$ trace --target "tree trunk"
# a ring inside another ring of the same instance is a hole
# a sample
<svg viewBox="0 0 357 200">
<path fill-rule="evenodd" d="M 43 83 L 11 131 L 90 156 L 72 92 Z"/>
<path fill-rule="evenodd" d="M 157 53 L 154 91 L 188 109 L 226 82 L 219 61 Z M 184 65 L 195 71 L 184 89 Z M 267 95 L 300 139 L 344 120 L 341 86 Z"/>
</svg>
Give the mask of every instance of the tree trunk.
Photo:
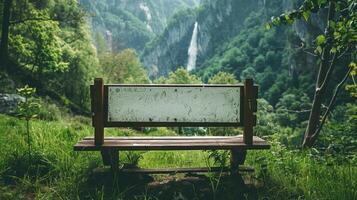
<svg viewBox="0 0 357 200">
<path fill-rule="evenodd" d="M 324 34 L 327 39 L 326 45 L 323 49 L 321 60 L 319 67 L 318 75 L 316 83 L 314 97 L 307 127 L 306 129 L 302 146 L 305 147 L 312 147 L 316 140 L 317 135 L 319 135 L 315 133 L 319 126 L 321 113 L 321 108 L 323 100 L 325 95 L 327 82 L 329 81 L 329 74 L 331 73 L 330 69 L 334 63 L 331 61 L 332 55 L 331 57 L 332 39 L 332 33 L 329 26 L 329 21 L 334 19 L 335 6 L 333 2 L 330 2 L 328 12 L 327 22 L 327 26 Z"/>
<path fill-rule="evenodd" d="M 8 48 L 9 34 L 10 18 L 11 14 L 12 0 L 4 0 L 3 11 L 3 12 L 2 31 L 0 43 L 0 65 L 3 69 L 4 68 L 7 66 L 8 62 Z"/>
</svg>

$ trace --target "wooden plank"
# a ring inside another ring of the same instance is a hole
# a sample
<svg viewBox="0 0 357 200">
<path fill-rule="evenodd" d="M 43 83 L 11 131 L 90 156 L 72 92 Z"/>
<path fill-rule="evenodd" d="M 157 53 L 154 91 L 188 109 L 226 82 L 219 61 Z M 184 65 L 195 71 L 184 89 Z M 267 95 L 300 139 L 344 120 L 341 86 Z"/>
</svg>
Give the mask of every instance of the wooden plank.
<svg viewBox="0 0 357 200">
<path fill-rule="evenodd" d="M 79 151 L 92 151 L 113 148 L 119 150 L 198 150 L 221 149 L 236 149 L 240 150 L 251 149 L 267 149 L 271 147 L 268 143 L 263 140 L 259 139 L 253 141 L 252 145 L 246 145 L 241 139 L 236 141 L 230 140 L 105 140 L 102 146 L 95 146 L 93 140 L 83 140 L 78 143 L 74 146 L 74 150 Z"/>
<path fill-rule="evenodd" d="M 108 122 L 106 119 L 105 123 L 105 127 L 233 127 L 233 128 L 242 126 L 243 124 L 242 122 L 226 123 L 205 122 Z"/>
<path fill-rule="evenodd" d="M 94 98 L 94 102 L 91 102 L 95 105 L 93 106 L 94 112 L 93 122 L 95 129 L 95 145 L 99 145 L 103 144 L 104 140 L 104 122 L 103 103 L 103 91 L 104 87 L 103 83 L 103 79 L 97 77 L 94 81 Z"/>
<path fill-rule="evenodd" d="M 170 168 L 150 169 L 144 169 L 140 168 L 130 169 L 121 169 L 121 172 L 126 173 L 133 173 L 152 174 L 158 174 L 177 173 L 198 173 L 217 172 L 229 172 L 231 168 L 227 167 L 209 167 L 211 168 L 206 167 L 202 167 L 200 168 Z M 254 168 L 246 166 L 239 166 L 239 168 L 238 170 L 242 172 L 254 172 Z"/>
<path fill-rule="evenodd" d="M 111 87 L 155 87 L 195 87 L 205 88 L 209 87 L 226 87 L 224 88 L 230 87 L 237 88 L 235 87 L 244 88 L 244 84 L 238 83 L 240 84 L 106 84 L 106 86 Z M 256 85 L 255 87 L 257 87 Z"/>
<path fill-rule="evenodd" d="M 213 144 L 206 146 L 208 145 L 189 145 L 191 146 L 183 145 L 148 145 L 138 145 L 134 146 L 130 145 L 122 145 L 110 144 L 102 146 L 96 146 L 92 144 L 78 144 L 74 146 L 74 150 L 77 151 L 99 151 L 103 149 L 108 149 L 112 148 L 117 150 L 128 151 L 150 151 L 173 150 L 223 150 L 240 149 L 238 150 L 261 149 L 268 149 L 271 147 L 268 145 L 260 144 L 245 145 L 223 144 L 217 145 Z"/>
<path fill-rule="evenodd" d="M 228 139 L 226 140 L 234 139 L 232 140 L 238 139 L 243 140 L 243 136 L 242 135 L 238 135 L 236 136 L 119 136 L 105 137 L 105 140 L 207 140 Z M 253 140 L 256 141 L 265 141 L 257 136 L 253 136 Z M 82 140 L 92 140 L 95 138 L 91 137 L 86 137 Z"/>
<path fill-rule="evenodd" d="M 243 140 L 241 139 L 236 139 L 232 140 L 232 139 L 227 140 L 227 139 L 207 140 L 163 140 L 153 139 L 147 140 L 149 139 L 143 140 L 133 140 L 127 139 L 129 140 L 105 140 L 105 143 L 109 143 L 126 144 L 182 144 L 180 143 L 189 145 L 191 144 L 210 143 L 215 143 L 213 144 L 220 143 L 243 143 Z M 86 143 L 92 140 L 82 140 L 82 141 L 78 143 Z M 267 143 L 264 141 L 255 141 L 255 143 Z"/>
</svg>

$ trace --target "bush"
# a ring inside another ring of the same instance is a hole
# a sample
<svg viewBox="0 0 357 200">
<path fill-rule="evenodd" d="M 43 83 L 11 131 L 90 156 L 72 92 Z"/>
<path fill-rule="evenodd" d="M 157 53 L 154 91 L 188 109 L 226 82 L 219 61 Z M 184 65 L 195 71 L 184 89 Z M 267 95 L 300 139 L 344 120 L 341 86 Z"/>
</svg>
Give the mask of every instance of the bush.
<svg viewBox="0 0 357 200">
<path fill-rule="evenodd" d="M 64 116 L 66 112 L 70 112 L 67 109 L 62 107 L 61 110 L 55 103 L 51 103 L 49 100 L 41 99 L 40 98 L 40 102 L 41 106 L 38 113 L 38 118 L 42 120 L 54 121 L 59 120 Z"/>
</svg>

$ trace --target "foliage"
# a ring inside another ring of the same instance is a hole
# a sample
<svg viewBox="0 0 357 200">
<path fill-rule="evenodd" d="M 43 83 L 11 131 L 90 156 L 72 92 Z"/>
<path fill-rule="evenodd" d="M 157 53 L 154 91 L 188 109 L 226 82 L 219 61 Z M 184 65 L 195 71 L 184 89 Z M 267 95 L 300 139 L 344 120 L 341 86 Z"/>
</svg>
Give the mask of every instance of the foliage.
<svg viewBox="0 0 357 200">
<path fill-rule="evenodd" d="M 21 88 L 18 89 L 18 93 L 22 96 L 25 97 L 25 101 L 24 102 L 20 102 L 18 106 L 18 110 L 19 116 L 23 118 L 28 121 L 29 120 L 37 117 L 37 115 L 36 115 L 40 107 L 39 103 L 37 101 L 34 97 L 36 90 L 35 88 L 32 88 L 27 85 L 25 87 Z"/>
<path fill-rule="evenodd" d="M 258 171 L 258 178 L 263 181 L 265 185 L 263 190 L 258 191 L 260 199 L 268 198 L 271 199 L 355 199 L 357 196 L 355 184 L 357 176 L 356 171 L 356 159 L 355 154 L 346 160 L 344 156 L 333 154 L 315 149 L 305 150 L 291 150 L 279 142 L 272 140 L 272 150 L 263 152 L 253 151 L 249 153 L 247 162 L 256 166 Z"/>
<path fill-rule="evenodd" d="M 332 116 L 330 120 L 323 129 L 323 133 L 317 144 L 318 148 L 324 149 L 328 152 L 332 154 L 339 155 L 344 155 L 347 157 L 357 152 L 357 138 L 356 134 L 357 126 L 357 107 L 353 104 L 347 103 L 349 104 L 337 106 L 332 113 Z"/>
<path fill-rule="evenodd" d="M 163 77 L 157 78 L 159 79 L 154 80 L 154 83 L 161 84 L 197 84 L 202 83 L 200 79 L 195 75 L 190 74 L 186 69 L 182 68 L 178 68 L 175 72 L 170 72 L 169 76 L 167 78 Z"/>
<path fill-rule="evenodd" d="M 355 78 L 357 75 L 357 64 L 354 62 L 352 62 L 349 66 L 351 69 L 351 73 L 350 73 L 352 81 L 353 81 L 352 84 L 346 86 L 346 90 L 350 92 L 351 96 L 357 98 L 357 84 Z"/>
<path fill-rule="evenodd" d="M 307 116 L 310 106 L 310 100 L 305 93 L 299 94 L 301 95 L 297 94 L 297 95 L 293 93 L 289 94 L 290 93 L 284 93 L 282 97 L 281 97 L 276 105 L 276 113 L 278 122 L 283 126 L 288 127 L 286 126 L 294 127 L 298 126 L 302 121 L 306 120 L 308 116 Z"/>
<path fill-rule="evenodd" d="M 79 118 L 71 118 L 67 120 L 53 121 L 46 121 L 36 120 L 31 127 L 34 139 L 33 144 L 34 151 L 33 158 L 33 168 L 28 170 L 28 166 L 22 162 L 25 155 L 21 153 L 25 147 L 24 142 L 25 137 L 22 130 L 24 130 L 23 121 L 8 116 L 0 115 L 0 131 L 5 134 L 0 134 L 0 179 L 0 191 L 7 191 L 0 194 L 0 198 L 15 198 L 22 195 L 26 195 L 32 198 L 53 199 L 61 198 L 66 199 L 97 199 L 101 197 L 117 199 L 139 198 L 152 193 L 151 187 L 137 191 L 139 180 L 146 186 L 143 175 L 139 178 L 131 177 L 118 177 L 127 183 L 132 181 L 136 184 L 117 187 L 112 186 L 108 177 L 101 173 L 97 175 L 91 171 L 98 167 L 102 167 L 100 154 L 86 153 L 73 153 L 73 146 L 79 139 L 92 134 L 91 127 L 80 122 Z M 307 199 L 356 199 L 356 157 L 352 156 L 347 159 L 339 154 L 331 154 L 327 152 L 315 149 L 307 151 L 292 150 L 272 139 L 272 149 L 268 151 L 250 151 L 247 156 L 247 164 L 255 166 L 256 172 L 248 177 L 253 181 L 259 181 L 259 185 L 254 191 L 260 199 L 295 199 L 299 197 Z M 166 151 L 151 151 L 142 154 L 143 158 L 139 160 L 139 166 L 147 168 L 166 167 L 183 167 L 204 166 L 208 163 L 213 166 L 214 160 L 207 161 L 209 155 L 205 152 L 197 151 L 178 151 L 174 152 Z M 130 136 L 137 135 L 137 132 L 123 129 L 107 129 L 107 134 L 112 136 L 125 135 Z M 167 183 L 167 177 L 157 177 L 162 185 Z M 226 190 L 226 194 L 232 192 L 236 187 Z M 220 183 L 218 190 L 227 189 Z M 126 155 L 120 154 L 121 160 L 125 160 Z M 166 135 L 168 130 L 158 130 Z M 5 183 L 12 183 L 11 187 L 6 187 Z M 199 194 L 201 191 L 192 191 Z M 211 194 L 210 190 L 205 192 Z"/>
<path fill-rule="evenodd" d="M 315 144 L 324 124 L 334 105 L 338 93 L 342 86 L 346 81 L 354 68 L 350 67 L 340 81 L 334 85 L 335 87 L 334 93 L 328 102 L 328 106 L 325 112 L 321 112 L 321 108 L 325 98 L 325 94 L 327 90 L 327 86 L 332 80 L 331 76 L 338 68 L 337 61 L 341 58 L 345 57 L 344 63 L 342 61 L 342 67 L 347 62 L 351 62 L 351 66 L 356 57 L 356 46 L 357 42 L 356 31 L 357 33 L 356 24 L 357 16 L 356 12 L 357 6 L 354 0 L 341 1 L 327 0 L 317 1 L 305 0 L 299 8 L 290 12 L 277 17 L 272 17 L 271 23 L 266 26 L 269 29 L 271 25 L 292 24 L 294 20 L 303 18 L 307 23 L 312 12 L 313 13 L 323 12 L 326 7 L 327 11 L 326 24 L 325 31 L 317 36 L 316 37 L 313 44 L 308 44 L 307 46 L 311 45 L 315 49 L 314 52 L 319 59 L 318 65 L 319 67 L 311 110 L 302 145 L 304 147 L 311 147 Z"/>
<path fill-rule="evenodd" d="M 334 21 L 329 22 L 333 33 L 331 39 L 313 25 L 319 14 L 325 15 L 324 11 L 318 11 L 332 1 L 305 1 L 302 7 L 273 19 L 272 23 L 267 25 L 270 30 L 265 30 L 263 26 L 269 17 L 282 12 L 282 0 L 268 1 L 247 17 L 239 17 L 242 13 L 234 12 L 231 20 L 244 20 L 236 35 L 229 35 L 230 21 L 221 26 L 213 26 L 209 30 L 222 40 L 212 40 L 211 57 L 192 74 L 181 68 L 152 82 L 163 84 L 199 84 L 204 81 L 210 84 L 235 84 L 244 79 L 253 77 L 260 88 L 258 103 L 257 124 L 254 128 L 254 134 L 268 140 L 272 146 L 271 151 L 249 151 L 247 163 L 256 167 L 257 174 L 248 175 L 254 183 L 257 178 L 260 186 L 255 189 L 262 199 L 357 199 L 356 153 L 357 107 L 354 101 L 356 96 L 355 31 L 355 1 L 336 1 L 335 11 L 339 12 Z M 98 31 L 95 36 L 98 56 L 93 46 L 84 13 L 75 0 L 38 1 L 15 1 L 10 37 L 10 55 L 15 64 L 54 92 L 63 100 L 64 107 L 59 107 L 50 100 L 37 101 L 34 97 L 35 90 L 27 86 L 19 91 L 27 99 L 19 107 L 24 120 L 0 115 L 0 142 L 0 199 L 15 199 L 22 194 L 38 199 L 121 199 L 147 197 L 151 187 L 147 187 L 143 193 L 132 192 L 138 186 L 116 187 L 105 177 L 97 178 L 92 169 L 102 167 L 100 154 L 73 153 L 73 145 L 84 137 L 93 135 L 89 118 L 64 116 L 60 112 L 73 103 L 84 109 L 89 108 L 88 86 L 94 76 L 103 76 L 111 83 L 151 83 L 135 51 L 123 47 L 132 45 L 139 49 L 153 34 L 148 33 L 141 18 L 127 11 L 104 5 L 103 1 L 96 1 L 99 12 L 108 11 L 103 18 L 107 27 L 118 30 L 114 36 L 115 50 L 124 50 L 117 53 L 108 52 L 107 39 Z M 315 148 L 302 151 L 295 148 L 300 144 L 314 91 L 315 65 L 318 57 L 324 52 L 330 41 L 334 41 L 329 53 L 343 55 L 337 63 L 338 68 L 328 85 L 335 85 L 346 71 L 349 62 L 351 80 L 346 88 L 353 98 L 343 92 L 325 126 Z M 229 151 L 187 151 L 171 152 L 158 152 L 120 153 L 120 159 L 132 167 L 174 167 L 223 166 L 228 164 Z M 138 135 L 173 136 L 177 135 L 172 129 L 158 128 L 139 132 L 128 129 L 108 129 L 105 134 L 115 136 L 133 136 Z M 236 135 L 242 133 L 242 129 L 222 128 L 201 128 L 182 131 L 186 135 Z M 199 20 L 206 17 L 206 8 L 202 7 L 197 10 L 180 11 L 168 25 L 174 30 L 177 21 L 184 22 L 192 18 Z M 27 143 L 32 145 L 31 167 L 25 160 L 26 136 Z M 226 1 L 216 1 L 214 9 L 225 8 Z M 295 26 L 275 26 L 277 18 L 280 23 L 291 23 L 295 20 Z M 159 41 L 155 40 L 147 46 L 147 52 Z M 14 81 L 6 81 L 5 84 L 19 84 L 15 76 Z M 306 26 L 301 26 L 301 20 L 307 21 Z M 132 178 L 124 177 L 125 182 L 130 182 Z M 303 37 L 300 30 L 308 30 Z M 164 177 L 154 177 L 164 181 L 168 180 Z M 31 120 L 31 126 L 22 124 Z M 141 175 L 138 182 L 146 178 Z M 183 54 L 187 56 L 186 45 Z M 168 28 L 163 34 L 169 34 Z M 128 36 L 132 40 L 124 41 Z M 35 116 L 40 120 L 32 120 Z"/>
<path fill-rule="evenodd" d="M 12 17 L 10 23 L 10 34 L 9 53 L 10 59 L 14 64 L 13 69 L 21 68 L 18 70 L 27 75 L 27 79 L 38 88 L 40 93 L 56 97 L 58 102 L 62 99 L 66 99 L 77 107 L 84 110 L 89 107 L 89 91 L 82 89 L 86 87 L 94 76 L 100 72 L 97 67 L 98 63 L 94 50 L 89 37 L 88 28 L 85 23 L 83 10 L 79 6 L 77 1 L 73 0 L 67 1 L 58 0 L 54 1 L 43 1 L 39 2 L 25 1 L 16 1 L 11 9 L 12 11 Z M 67 82 L 72 84 L 63 84 L 63 82 Z M 60 103 L 67 104 L 64 101 Z"/>
<path fill-rule="evenodd" d="M 272 17 L 271 23 L 267 24 L 268 29 L 273 25 L 278 25 L 282 23 L 287 24 L 291 24 L 297 19 L 303 19 L 308 22 L 312 13 L 316 13 L 325 8 L 332 5 L 332 11 L 328 14 L 333 15 L 335 13 L 340 15 L 336 17 L 332 17 L 327 23 L 327 30 L 333 33 L 331 38 L 323 34 L 318 35 L 315 40 L 316 46 L 315 53 L 322 54 L 323 47 L 327 44 L 332 45 L 331 52 L 341 54 L 345 51 L 349 50 L 353 51 L 355 49 L 355 45 L 357 41 L 356 34 L 356 26 L 357 16 L 356 12 L 357 8 L 355 0 L 346 0 L 342 1 L 324 0 L 315 1 L 309 0 L 305 0 L 299 8 L 290 12 L 285 13 L 278 17 Z"/>
<path fill-rule="evenodd" d="M 139 10 L 136 12 L 123 6 L 113 6 L 113 4 L 122 4 L 119 2 L 111 3 L 105 0 L 101 1 L 82 1 L 81 4 L 90 14 L 93 31 L 95 35 L 96 39 L 102 37 L 107 39 L 101 43 L 99 39 L 95 41 L 98 49 L 98 53 L 103 53 L 103 47 L 106 46 L 105 50 L 113 50 L 114 52 L 118 52 L 128 48 L 132 48 L 138 51 L 144 48 L 145 43 L 149 42 L 153 35 L 153 34 L 147 27 L 144 20 L 140 19 L 138 16 L 138 12 L 143 12 Z M 112 4 L 109 6 L 105 4 Z"/>
<path fill-rule="evenodd" d="M 10 39 L 10 47 L 11 57 L 16 57 L 18 64 L 23 66 L 32 72 L 42 78 L 46 74 L 57 72 L 61 72 L 65 71 L 68 67 L 68 63 L 63 62 L 62 58 L 63 54 L 61 47 L 63 41 L 61 41 L 57 34 L 60 31 L 58 22 L 48 21 L 28 21 L 12 27 L 12 33 Z"/>
<path fill-rule="evenodd" d="M 26 123 L 27 142 L 28 148 L 28 152 L 29 158 L 28 156 L 28 161 L 31 162 L 31 139 L 29 123 L 30 120 L 36 118 L 40 107 L 40 105 L 34 97 L 36 90 L 35 88 L 32 88 L 27 85 L 25 87 L 21 88 L 18 89 L 19 94 L 25 97 L 25 101 L 24 102 L 20 102 L 18 106 L 18 110 L 19 116 L 25 119 Z"/>
<path fill-rule="evenodd" d="M 269 2 L 273 6 L 262 9 L 250 14 L 246 17 L 240 32 L 221 46 L 210 59 L 206 60 L 199 68 L 197 74 L 202 77 L 205 82 L 218 72 L 223 71 L 234 74 L 235 78 L 242 80 L 248 78 L 253 78 L 260 86 L 260 95 L 274 105 L 278 102 L 279 97 L 287 90 L 288 86 L 293 87 L 298 87 L 303 90 L 304 88 L 301 83 L 312 77 L 311 73 L 305 69 L 295 66 L 299 74 L 291 73 L 290 59 L 283 59 L 294 56 L 298 53 L 287 45 L 287 35 L 290 34 L 290 30 L 283 28 L 275 28 L 270 31 L 266 31 L 262 25 L 264 24 L 266 15 L 268 15 L 279 12 L 279 1 Z M 306 77 L 305 80 L 292 81 L 299 76 Z M 291 38 L 296 38 L 296 36 L 292 36 Z M 276 38 L 280 38 L 278 41 Z"/>
<path fill-rule="evenodd" d="M 235 79 L 234 75 L 226 72 L 220 72 L 218 73 L 208 80 L 208 83 L 211 84 L 237 84 L 238 82 L 239 81 Z"/>
<path fill-rule="evenodd" d="M 148 83 L 150 82 L 148 78 L 147 74 L 142 65 L 135 51 L 131 49 L 127 49 L 115 54 L 108 53 L 106 54 L 100 55 L 100 63 L 107 78 L 108 82 L 115 83 Z"/>
</svg>

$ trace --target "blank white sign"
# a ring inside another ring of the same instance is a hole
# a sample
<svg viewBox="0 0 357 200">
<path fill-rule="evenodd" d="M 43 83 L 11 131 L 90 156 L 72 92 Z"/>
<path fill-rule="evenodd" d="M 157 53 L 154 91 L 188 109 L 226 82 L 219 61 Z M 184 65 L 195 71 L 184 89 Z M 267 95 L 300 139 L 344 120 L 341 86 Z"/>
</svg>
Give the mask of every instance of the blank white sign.
<svg viewBox="0 0 357 200">
<path fill-rule="evenodd" d="M 217 123 L 236 123 L 240 122 L 240 87 L 197 87 L 193 86 L 187 87 L 161 87 L 127 86 L 123 87 L 117 86 L 108 86 L 108 122 L 181 122 L 200 123 L 204 122 Z"/>
</svg>

